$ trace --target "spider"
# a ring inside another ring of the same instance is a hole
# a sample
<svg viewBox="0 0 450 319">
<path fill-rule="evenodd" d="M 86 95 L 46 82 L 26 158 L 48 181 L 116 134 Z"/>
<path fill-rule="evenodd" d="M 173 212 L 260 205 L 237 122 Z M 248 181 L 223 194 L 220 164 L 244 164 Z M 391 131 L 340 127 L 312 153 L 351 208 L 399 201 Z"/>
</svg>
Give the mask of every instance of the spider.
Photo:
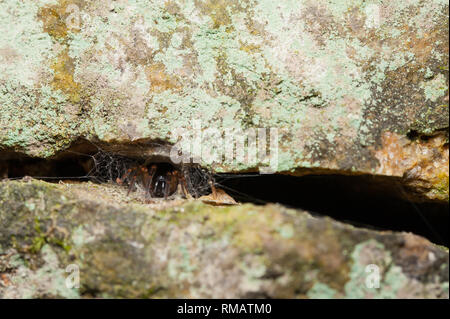
<svg viewBox="0 0 450 319">
<path fill-rule="evenodd" d="M 158 163 L 160 164 L 142 165 L 138 165 L 127 169 L 125 173 L 121 178 L 117 178 L 116 182 L 121 185 L 128 183 L 128 190 L 127 197 L 130 192 L 136 190 L 136 186 L 139 185 L 143 187 L 145 192 L 145 197 L 147 200 L 151 198 L 162 198 L 166 199 L 170 196 L 176 193 L 182 193 L 187 198 L 191 198 L 184 175 L 180 171 L 169 164 L 165 163 Z"/>
<path fill-rule="evenodd" d="M 128 184 L 128 196 L 130 192 L 136 190 L 137 184 L 144 188 L 146 201 L 149 202 L 150 198 L 162 198 L 166 199 L 174 194 L 181 194 L 188 199 L 197 198 L 206 203 L 214 205 L 235 205 L 236 203 L 233 198 L 220 189 L 216 188 L 212 176 L 205 171 L 195 167 L 178 169 L 167 163 L 158 163 L 160 164 L 142 165 L 136 165 L 127 169 L 125 173 L 121 178 L 117 178 L 116 181 L 119 185 Z"/>
</svg>

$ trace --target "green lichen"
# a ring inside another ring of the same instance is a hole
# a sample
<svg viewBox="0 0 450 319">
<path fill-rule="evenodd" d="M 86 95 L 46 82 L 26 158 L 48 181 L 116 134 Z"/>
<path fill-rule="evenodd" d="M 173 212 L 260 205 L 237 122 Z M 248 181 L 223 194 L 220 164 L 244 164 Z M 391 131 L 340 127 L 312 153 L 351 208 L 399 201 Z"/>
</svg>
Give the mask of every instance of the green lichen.
<svg viewBox="0 0 450 319">
<path fill-rule="evenodd" d="M 26 299 L 31 298 L 67 298 L 72 299 L 81 297 L 77 288 L 69 288 L 66 284 L 67 272 L 62 268 L 57 255 L 50 245 L 44 245 L 39 254 L 42 260 L 40 267 L 36 270 L 28 268 L 22 257 L 18 254 L 10 257 L 7 267 L 12 271 L 9 275 L 10 284 L 6 288 L 0 289 L 0 292 L 3 298 Z"/>
<path fill-rule="evenodd" d="M 43 2 L 19 2 L 12 0 L 8 0 L 0 2 L 0 50 L 6 59 L 0 65 L 0 81 L 28 87 L 32 87 L 40 81 L 41 77 L 39 71 L 45 71 L 46 61 L 55 57 L 55 54 L 52 49 L 52 41 L 50 35 L 42 31 L 42 22 L 36 19 L 39 9 Z M 15 24 L 14 28 L 10 27 Z M 16 21 L 20 21 L 19 25 Z"/>
<path fill-rule="evenodd" d="M 356 246 L 351 254 L 353 263 L 350 273 L 350 280 L 345 286 L 346 298 L 365 298 L 369 296 L 373 298 L 396 298 L 399 290 L 406 285 L 408 281 L 406 276 L 402 272 L 401 268 L 393 264 L 390 252 L 385 249 L 384 245 L 373 240 L 361 243 Z M 366 267 L 373 264 L 378 267 L 380 276 L 379 287 L 371 287 L 366 284 L 366 280 L 369 275 Z"/>
<path fill-rule="evenodd" d="M 448 90 L 448 86 L 447 81 L 444 75 L 439 73 L 436 77 L 429 81 L 423 82 L 421 86 L 424 91 L 424 92 L 426 99 L 432 102 L 436 102 L 439 98 L 445 95 Z"/>
<path fill-rule="evenodd" d="M 279 230 L 280 235 L 284 238 L 288 239 L 293 237 L 294 233 L 294 229 L 292 225 L 287 224 L 282 226 L 281 226 Z"/>
<path fill-rule="evenodd" d="M 310 290 L 308 290 L 307 296 L 312 299 L 330 299 L 334 298 L 338 295 L 337 291 L 325 284 L 324 283 L 316 282 Z"/>
</svg>

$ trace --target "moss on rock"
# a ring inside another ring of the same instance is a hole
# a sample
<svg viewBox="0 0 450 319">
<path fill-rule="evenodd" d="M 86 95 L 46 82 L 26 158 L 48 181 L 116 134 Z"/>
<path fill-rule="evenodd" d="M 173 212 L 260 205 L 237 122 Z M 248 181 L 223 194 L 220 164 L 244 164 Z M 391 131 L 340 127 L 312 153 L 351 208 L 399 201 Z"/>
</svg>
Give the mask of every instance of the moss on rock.
<svg viewBox="0 0 450 319">
<path fill-rule="evenodd" d="M 0 266 L 9 269 L 5 274 L 10 284 L 0 287 L 0 296 L 39 297 L 51 296 L 72 297 L 132 297 L 143 298 L 174 297 L 234 298 L 252 297 L 293 298 L 316 297 L 441 298 L 448 298 L 448 252 L 415 235 L 402 233 L 379 232 L 351 227 L 328 218 L 316 218 L 303 211 L 288 209 L 278 205 L 255 206 L 250 204 L 227 207 L 216 207 L 193 201 L 179 202 L 170 206 L 151 207 L 144 204 L 121 202 L 119 193 L 125 194 L 126 190 L 117 189 L 111 192 L 112 185 L 99 185 L 90 188 L 92 199 L 81 196 L 85 184 L 58 185 L 32 180 L 30 181 L 5 181 L 0 183 L 0 246 L 3 251 L 15 251 L 6 258 L 0 256 Z M 78 290 L 65 289 L 61 283 L 64 278 L 62 270 L 73 263 L 80 268 L 81 286 Z M 366 267 L 371 264 L 378 265 L 381 274 L 380 289 L 366 288 Z M 49 267 L 49 251 L 53 270 L 59 274 L 48 282 L 45 276 L 37 276 Z M 25 271 L 35 278 L 30 283 L 19 282 L 19 276 Z"/>
</svg>

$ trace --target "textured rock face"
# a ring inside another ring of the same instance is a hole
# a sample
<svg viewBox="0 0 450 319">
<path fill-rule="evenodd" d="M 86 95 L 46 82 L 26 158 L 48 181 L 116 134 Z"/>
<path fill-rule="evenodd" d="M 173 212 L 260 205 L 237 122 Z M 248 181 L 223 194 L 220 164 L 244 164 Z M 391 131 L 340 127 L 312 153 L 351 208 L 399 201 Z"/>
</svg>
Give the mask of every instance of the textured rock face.
<svg viewBox="0 0 450 319">
<path fill-rule="evenodd" d="M 328 218 L 316 218 L 303 211 L 287 209 L 277 205 L 255 206 L 249 204 L 224 208 L 211 207 L 197 202 L 166 202 L 153 209 L 138 203 L 127 203 L 126 190 L 112 185 L 54 184 L 31 180 L 0 182 L 0 297 L 7 298 L 44 297 L 176 297 L 181 298 L 196 297 L 235 298 L 246 297 L 303 298 L 448 298 L 449 252 L 413 234 L 369 231 L 345 225 Z M 66 280 L 74 268 L 79 269 L 80 289 L 67 288 Z M 375 271 L 380 275 L 379 287 L 374 277 Z"/>
<path fill-rule="evenodd" d="M 187 151 L 205 167 L 217 172 L 258 172 L 275 158 L 274 173 L 298 176 L 308 174 L 361 175 L 380 184 L 366 185 L 368 190 L 383 188 L 385 193 L 400 187 L 410 201 L 449 202 L 448 101 L 448 1 L 439 0 L 380 1 L 301 0 L 122 0 L 112 1 L 54 0 L 0 0 L 0 179 L 16 176 L 55 176 L 58 167 L 43 160 L 16 161 L 27 157 L 77 160 L 96 147 L 127 160 L 167 160 L 172 145 L 179 143 L 180 134 L 186 144 L 200 131 L 202 139 Z M 0 181 L 0 298 L 48 297 L 164 297 L 383 298 L 448 298 L 448 251 L 412 234 L 374 231 L 351 226 L 278 205 L 214 207 L 196 201 L 172 200 L 148 205 L 119 185 L 86 183 L 52 184 L 33 180 L 23 181 Z M 228 131 L 251 144 L 251 135 L 261 130 L 279 134 L 257 143 L 275 144 L 277 152 L 255 156 L 247 148 L 243 158 L 227 156 L 213 164 L 204 157 L 204 150 L 227 150 L 234 145 L 224 137 Z M 80 269 L 80 289 L 71 289 L 66 286 L 67 270 Z M 218 130 L 219 135 L 208 135 L 211 128 Z M 79 166 L 89 169 L 89 164 L 80 160 Z"/>
<path fill-rule="evenodd" d="M 123 143 L 161 141 L 174 144 L 177 140 L 172 132 L 179 128 L 193 130 L 192 119 L 201 119 L 203 128 L 247 130 L 253 128 L 277 128 L 279 133 L 279 143 L 277 171 L 297 175 L 314 171 L 352 174 L 367 173 L 405 178 L 405 183 L 427 199 L 448 200 L 448 2 L 443 0 L 380 1 L 272 1 L 265 0 L 215 1 L 174 0 L 170 1 L 105 1 L 57 0 L 27 1 L 5 0 L 0 2 L 0 149 L 19 152 L 38 157 L 50 157 L 80 138 L 107 143 Z M 252 163 L 231 160 L 215 167 L 218 171 L 253 171 L 262 165 L 262 160 Z M 203 140 L 203 147 L 212 148 L 220 139 Z"/>
</svg>

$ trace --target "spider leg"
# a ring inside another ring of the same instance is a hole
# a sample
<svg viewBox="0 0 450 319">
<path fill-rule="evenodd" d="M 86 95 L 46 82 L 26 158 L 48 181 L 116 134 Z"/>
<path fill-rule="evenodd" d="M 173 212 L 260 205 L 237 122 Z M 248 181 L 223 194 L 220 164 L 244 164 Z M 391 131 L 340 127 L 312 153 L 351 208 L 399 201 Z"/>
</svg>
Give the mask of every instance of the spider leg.
<svg viewBox="0 0 450 319">
<path fill-rule="evenodd" d="M 123 178 L 117 178 L 116 181 L 118 184 L 122 185 L 123 183 L 128 177 L 132 172 L 135 169 L 129 168 L 122 177 Z"/>
<path fill-rule="evenodd" d="M 127 196 L 129 195 L 132 190 L 133 189 L 134 189 L 137 176 L 136 178 L 136 174 L 133 174 L 133 176 L 131 178 L 130 184 L 128 189 Z"/>
<path fill-rule="evenodd" d="M 187 170 L 187 174 L 182 173 L 181 176 L 183 185 L 185 189 L 184 191 L 186 196 L 187 193 L 190 196 L 186 198 L 192 198 L 189 191 L 188 191 L 189 189 L 193 191 L 194 193 L 194 197 L 197 198 L 199 197 L 197 191 L 192 185 L 191 179 L 188 171 Z"/>
<path fill-rule="evenodd" d="M 152 165 L 150 170 L 150 174 L 147 174 L 147 178 L 148 180 L 146 184 L 145 182 L 145 191 L 146 189 L 145 196 L 146 198 L 150 198 L 154 196 L 153 195 L 152 183 L 156 170 L 156 165 Z"/>
<path fill-rule="evenodd" d="M 146 167 L 144 166 L 140 168 L 141 172 L 139 175 L 141 184 L 145 187 L 146 183 L 146 179 L 148 175 L 148 171 Z"/>
<path fill-rule="evenodd" d="M 217 198 L 217 192 L 213 181 L 211 177 L 210 178 L 209 182 L 211 189 L 213 198 Z"/>
<path fill-rule="evenodd" d="M 164 199 L 167 199 L 168 195 L 169 195 L 170 187 L 172 180 L 173 177 L 170 171 L 169 173 L 168 171 L 167 176 L 168 178 L 166 179 L 170 182 L 166 182 L 164 186 Z"/>
<path fill-rule="evenodd" d="M 183 174 L 179 174 L 182 175 L 179 178 L 181 189 L 184 195 L 187 199 L 191 199 L 193 198 L 189 192 L 188 189 L 186 180 Z"/>
<path fill-rule="evenodd" d="M 180 192 L 178 192 L 179 184 L 179 171 L 175 170 L 174 170 L 171 175 L 171 178 L 169 183 L 169 187 L 170 191 L 169 192 L 170 194 L 174 194 L 175 193 L 180 194 Z"/>
</svg>

